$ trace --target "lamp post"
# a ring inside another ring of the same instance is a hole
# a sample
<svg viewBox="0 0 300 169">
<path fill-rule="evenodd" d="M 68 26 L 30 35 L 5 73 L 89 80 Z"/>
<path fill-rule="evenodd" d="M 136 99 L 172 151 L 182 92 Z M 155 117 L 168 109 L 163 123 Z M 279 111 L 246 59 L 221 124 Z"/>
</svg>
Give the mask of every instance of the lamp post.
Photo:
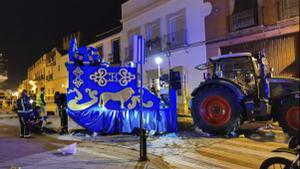
<svg viewBox="0 0 300 169">
<path fill-rule="evenodd" d="M 161 75 L 160 70 L 160 64 L 161 64 L 163 60 L 161 57 L 157 57 L 156 56 L 155 61 L 158 66 L 158 86 L 160 89 L 160 73 Z"/>
</svg>

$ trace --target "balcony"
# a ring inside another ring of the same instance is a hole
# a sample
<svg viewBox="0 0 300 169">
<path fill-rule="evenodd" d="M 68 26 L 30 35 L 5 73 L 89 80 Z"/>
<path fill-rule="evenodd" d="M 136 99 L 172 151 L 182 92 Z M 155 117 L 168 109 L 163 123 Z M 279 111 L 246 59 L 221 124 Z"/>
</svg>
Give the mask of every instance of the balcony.
<svg viewBox="0 0 300 169">
<path fill-rule="evenodd" d="M 39 75 L 41 76 L 37 76 L 34 80 L 34 81 L 38 81 L 45 80 L 45 76 L 43 75 Z"/>
<path fill-rule="evenodd" d="M 161 38 L 159 37 L 155 38 L 151 40 L 148 40 L 146 43 L 146 57 L 154 55 L 162 52 L 161 42 Z"/>
<path fill-rule="evenodd" d="M 133 46 L 134 45 L 130 44 L 129 47 L 125 48 L 126 56 L 124 61 L 126 62 L 133 61 Z"/>
<path fill-rule="evenodd" d="M 46 76 L 46 80 L 49 81 L 53 80 L 53 75 L 51 74 Z"/>
<path fill-rule="evenodd" d="M 234 15 L 229 16 L 229 26 L 230 32 L 237 31 L 246 28 L 252 27 L 257 25 L 258 23 L 258 12 L 257 8 L 253 8 L 240 12 L 232 14 Z"/>
<path fill-rule="evenodd" d="M 173 49 L 183 47 L 187 45 L 188 44 L 187 41 L 187 30 L 180 30 L 182 31 L 173 32 L 164 36 L 164 44 L 166 45 L 166 49 Z"/>
<path fill-rule="evenodd" d="M 283 20 L 299 16 L 299 0 L 279 0 L 278 4 L 279 20 Z"/>
</svg>

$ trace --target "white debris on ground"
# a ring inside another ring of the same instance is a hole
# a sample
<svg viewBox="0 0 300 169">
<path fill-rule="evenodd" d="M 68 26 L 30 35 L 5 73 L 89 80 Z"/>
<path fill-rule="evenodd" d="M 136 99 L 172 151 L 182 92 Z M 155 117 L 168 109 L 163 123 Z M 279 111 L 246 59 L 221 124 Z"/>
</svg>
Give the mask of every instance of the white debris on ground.
<svg viewBox="0 0 300 169">
<path fill-rule="evenodd" d="M 221 141 L 221 139 L 216 138 L 212 139 L 208 137 L 207 138 L 207 134 L 195 132 L 191 131 L 192 132 L 187 132 L 169 133 L 161 136 L 157 136 L 151 137 L 147 139 L 147 151 L 155 155 L 161 156 L 176 155 L 181 154 L 186 152 L 190 152 L 197 148 L 210 145 Z M 139 143 L 138 143 L 131 146 L 130 147 L 134 149 L 139 150 Z"/>
<path fill-rule="evenodd" d="M 74 144 L 71 144 L 63 148 L 59 149 L 58 148 L 58 152 L 62 154 L 63 155 L 72 155 L 76 154 L 77 150 L 77 143 L 72 143 Z"/>
<path fill-rule="evenodd" d="M 190 152 L 198 148 L 208 146 L 217 142 L 224 141 L 224 138 L 220 138 L 212 136 L 199 130 L 193 131 L 182 131 L 175 133 L 168 133 L 161 135 L 150 135 L 147 139 L 147 149 L 148 153 L 152 153 L 152 154 L 161 156 L 174 155 L 180 154 L 186 152 Z M 115 135 L 105 135 L 103 136 L 95 134 L 89 135 L 85 133 L 78 133 L 75 135 L 68 134 L 70 135 L 59 136 L 58 139 L 63 140 L 82 141 L 86 141 L 108 143 L 123 146 L 139 151 L 139 136 L 133 135 L 121 135 L 123 134 Z"/>
</svg>

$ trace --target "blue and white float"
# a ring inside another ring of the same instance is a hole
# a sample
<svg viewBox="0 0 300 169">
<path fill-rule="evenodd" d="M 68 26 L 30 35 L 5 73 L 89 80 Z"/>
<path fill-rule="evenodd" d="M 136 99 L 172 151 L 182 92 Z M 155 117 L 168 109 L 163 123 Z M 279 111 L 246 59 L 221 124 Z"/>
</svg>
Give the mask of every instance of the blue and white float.
<svg viewBox="0 0 300 169">
<path fill-rule="evenodd" d="M 105 134 L 126 133 L 131 133 L 139 127 L 139 117 L 140 113 L 139 109 L 140 101 L 140 97 L 138 85 L 137 67 L 110 67 L 105 63 L 96 61 L 102 57 L 91 47 L 85 47 L 77 48 L 76 40 L 74 39 L 70 43 L 69 60 L 67 66 L 69 78 L 69 86 L 67 90 L 67 113 L 73 120 L 81 126 L 91 131 Z M 143 92 L 143 129 L 154 131 L 158 133 L 173 132 L 177 131 L 176 96 L 175 91 L 170 91 L 170 103 L 168 107 L 160 106 L 162 100 L 144 87 Z M 99 63 L 99 65 L 93 63 Z"/>
</svg>

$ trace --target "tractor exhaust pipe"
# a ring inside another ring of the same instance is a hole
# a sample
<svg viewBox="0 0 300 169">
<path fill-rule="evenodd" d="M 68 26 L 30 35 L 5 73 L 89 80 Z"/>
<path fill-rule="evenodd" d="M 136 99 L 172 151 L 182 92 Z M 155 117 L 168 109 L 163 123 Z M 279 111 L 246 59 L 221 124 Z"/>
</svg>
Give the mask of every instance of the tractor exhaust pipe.
<svg viewBox="0 0 300 169">
<path fill-rule="evenodd" d="M 267 77 L 266 66 L 263 60 L 265 59 L 266 51 L 264 48 L 263 50 L 258 53 L 258 61 L 260 68 L 260 72 L 261 80 L 259 86 L 260 88 L 259 97 L 264 100 L 268 100 L 269 98 L 270 93 L 269 90 L 269 84 L 267 80 Z"/>
</svg>

